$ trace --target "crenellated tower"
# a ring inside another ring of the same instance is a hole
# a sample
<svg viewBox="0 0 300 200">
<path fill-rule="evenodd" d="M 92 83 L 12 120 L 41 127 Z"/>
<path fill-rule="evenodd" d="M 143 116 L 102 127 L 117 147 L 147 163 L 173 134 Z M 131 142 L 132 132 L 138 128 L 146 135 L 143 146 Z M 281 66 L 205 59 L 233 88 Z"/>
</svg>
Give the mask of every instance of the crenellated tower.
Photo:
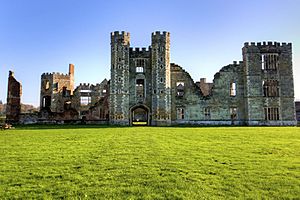
<svg viewBox="0 0 300 200">
<path fill-rule="evenodd" d="M 110 94 L 110 103 L 109 107 L 110 113 L 110 123 L 114 124 L 118 124 L 129 125 L 129 58 L 130 38 L 130 34 L 124 31 L 120 32 L 116 31 L 111 33 L 111 71 Z"/>
<path fill-rule="evenodd" d="M 292 43 L 287 43 L 269 42 L 257 43 L 251 42 L 253 43 L 245 43 L 243 49 L 245 98 L 245 108 L 246 112 L 245 121 L 248 125 L 296 125 L 295 116 L 290 113 L 295 113 L 294 98 L 293 72 L 292 67 Z"/>
<path fill-rule="evenodd" d="M 152 53 L 151 57 L 152 67 L 152 125 L 166 125 L 171 124 L 171 82 L 170 78 L 171 74 L 170 69 L 170 32 L 164 32 L 162 33 L 158 31 L 152 34 Z"/>
<path fill-rule="evenodd" d="M 70 101 L 71 95 L 73 95 L 74 85 L 74 66 L 73 64 L 69 64 L 69 70 L 68 74 L 58 73 L 59 72 L 47 73 L 43 73 L 41 76 L 40 102 L 40 109 L 47 109 L 48 111 L 55 112 L 59 113 L 64 111 L 65 109 L 65 104 Z"/>
</svg>

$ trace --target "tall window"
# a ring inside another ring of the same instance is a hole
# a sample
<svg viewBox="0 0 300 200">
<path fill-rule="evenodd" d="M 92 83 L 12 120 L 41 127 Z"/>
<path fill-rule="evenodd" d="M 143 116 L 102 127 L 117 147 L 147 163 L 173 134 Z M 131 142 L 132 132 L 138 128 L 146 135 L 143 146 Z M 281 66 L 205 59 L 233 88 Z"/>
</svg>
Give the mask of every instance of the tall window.
<svg viewBox="0 0 300 200">
<path fill-rule="evenodd" d="M 177 119 L 184 119 L 184 109 L 182 108 L 177 108 Z"/>
<path fill-rule="evenodd" d="M 275 107 L 268 107 L 264 108 L 264 110 L 265 120 L 279 120 L 279 109 Z"/>
<path fill-rule="evenodd" d="M 263 93 L 264 97 L 278 97 L 279 95 L 279 84 L 277 80 L 265 80 L 265 82 L 264 80 L 262 84 L 263 86 Z"/>
<path fill-rule="evenodd" d="M 236 120 L 237 118 L 237 108 L 235 107 L 231 107 L 230 110 L 230 114 L 231 120 Z"/>
<path fill-rule="evenodd" d="M 210 109 L 211 108 L 208 107 L 204 108 L 204 113 L 205 119 L 210 119 L 211 117 Z"/>
<path fill-rule="evenodd" d="M 135 62 L 135 66 L 138 67 L 144 67 L 145 65 L 145 59 L 136 59 Z"/>
<path fill-rule="evenodd" d="M 235 82 L 231 82 L 230 85 L 230 96 L 236 96 L 236 83 Z"/>
<path fill-rule="evenodd" d="M 45 90 L 49 90 L 50 86 L 50 82 L 47 80 L 46 79 L 45 86 Z"/>
<path fill-rule="evenodd" d="M 185 86 L 184 82 L 177 82 L 176 85 L 176 91 L 177 89 L 176 93 L 177 97 L 183 97 L 184 95 L 184 86 Z"/>
<path fill-rule="evenodd" d="M 146 63 L 145 59 L 135 59 L 135 65 L 137 74 L 138 73 L 143 73 L 144 72 L 144 68 Z"/>
<path fill-rule="evenodd" d="M 144 96 L 144 87 L 145 83 L 144 79 L 137 79 L 136 82 L 136 96 L 139 98 L 143 98 Z"/>
<path fill-rule="evenodd" d="M 67 90 L 67 87 L 63 87 L 63 92 L 62 93 L 63 97 L 69 97 L 70 96 L 70 92 L 71 91 Z"/>
<path fill-rule="evenodd" d="M 279 57 L 277 53 L 268 53 L 266 54 L 262 54 L 261 61 L 262 65 L 262 69 L 265 70 L 277 70 L 278 68 L 278 59 Z"/>
<path fill-rule="evenodd" d="M 58 91 L 58 82 L 57 82 L 53 84 L 53 90 Z"/>
</svg>

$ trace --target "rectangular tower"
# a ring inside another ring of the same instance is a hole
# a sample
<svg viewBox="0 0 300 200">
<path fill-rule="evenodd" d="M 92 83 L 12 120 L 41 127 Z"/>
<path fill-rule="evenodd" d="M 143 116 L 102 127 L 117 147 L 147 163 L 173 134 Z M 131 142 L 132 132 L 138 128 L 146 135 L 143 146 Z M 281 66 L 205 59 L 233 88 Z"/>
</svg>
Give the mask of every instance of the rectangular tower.
<svg viewBox="0 0 300 200">
<path fill-rule="evenodd" d="M 243 50 L 245 95 L 246 123 L 249 125 L 296 125 L 295 115 L 294 96 L 293 74 L 292 65 L 292 47 L 291 43 L 288 44 L 284 43 L 280 44 L 280 43 L 265 42 L 263 43 L 245 43 Z"/>
<path fill-rule="evenodd" d="M 110 123 L 112 124 L 129 125 L 129 56 L 130 38 L 130 34 L 125 32 L 120 32 L 116 31 L 111 34 L 111 71 L 110 94 L 110 103 L 109 107 L 110 113 Z"/>
<path fill-rule="evenodd" d="M 161 33 L 158 31 L 152 34 L 152 55 L 151 59 L 152 65 L 152 92 L 153 90 L 152 99 L 152 125 L 171 125 L 171 82 L 170 77 L 171 79 L 170 66 L 170 32 L 165 32 Z"/>
</svg>

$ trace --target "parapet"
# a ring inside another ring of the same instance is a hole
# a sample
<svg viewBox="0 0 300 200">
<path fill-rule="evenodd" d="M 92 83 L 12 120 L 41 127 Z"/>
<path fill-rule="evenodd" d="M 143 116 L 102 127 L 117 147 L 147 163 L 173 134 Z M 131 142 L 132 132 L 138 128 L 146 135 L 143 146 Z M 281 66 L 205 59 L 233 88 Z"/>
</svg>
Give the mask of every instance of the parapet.
<svg viewBox="0 0 300 200">
<path fill-rule="evenodd" d="M 130 39 L 130 34 L 129 32 L 121 31 L 123 32 L 116 31 L 115 32 L 111 32 L 111 43 L 120 43 L 125 45 L 129 45 Z"/>
<path fill-rule="evenodd" d="M 270 41 L 266 42 L 266 41 L 262 42 L 256 42 L 258 43 L 254 42 L 246 42 L 244 43 L 244 47 L 288 47 L 288 48 L 292 47 L 292 43 L 288 43 L 284 42 L 280 43 L 275 41 L 274 42 Z"/>
<path fill-rule="evenodd" d="M 128 32 L 123 31 L 119 32 L 120 31 L 113 31 L 115 32 L 111 32 L 111 36 L 115 36 L 120 37 L 120 36 L 123 37 L 125 36 L 130 37 L 130 33 Z"/>
<path fill-rule="evenodd" d="M 160 41 L 168 41 L 170 37 L 170 33 L 165 31 L 161 32 L 159 31 L 155 31 L 157 32 L 153 32 L 152 35 L 151 40 L 152 38 L 152 42 L 155 41 L 155 42 Z"/>
<path fill-rule="evenodd" d="M 87 87 L 90 88 L 88 87 L 93 86 L 89 83 L 80 83 L 79 87 Z"/>
<path fill-rule="evenodd" d="M 156 31 L 152 33 L 152 36 L 170 36 L 170 32 L 165 31 L 161 32 L 160 31 Z"/>
<path fill-rule="evenodd" d="M 53 72 L 51 73 L 44 73 L 40 76 L 43 78 L 55 77 L 59 77 L 61 79 L 69 79 L 70 77 L 70 75 L 68 74 L 66 74 L 58 72 Z"/>
<path fill-rule="evenodd" d="M 150 52 L 151 48 L 147 47 L 149 48 L 144 47 L 140 48 L 137 47 L 135 48 L 130 47 L 129 50 L 131 58 L 132 57 L 139 57 L 141 56 L 148 57 L 150 56 Z"/>
<path fill-rule="evenodd" d="M 47 77 L 52 76 L 52 73 L 50 73 L 46 72 L 48 73 L 44 73 L 40 76 L 43 78 L 43 77 Z"/>
</svg>

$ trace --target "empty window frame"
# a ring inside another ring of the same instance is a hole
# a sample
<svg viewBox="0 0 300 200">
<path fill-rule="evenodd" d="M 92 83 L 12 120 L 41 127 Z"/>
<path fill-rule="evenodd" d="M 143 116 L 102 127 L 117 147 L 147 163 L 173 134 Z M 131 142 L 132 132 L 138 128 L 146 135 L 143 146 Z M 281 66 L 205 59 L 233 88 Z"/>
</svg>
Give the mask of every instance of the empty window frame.
<svg viewBox="0 0 300 200">
<path fill-rule="evenodd" d="M 49 108 L 51 105 L 51 96 L 44 96 L 43 98 L 42 107 L 45 108 Z"/>
<path fill-rule="evenodd" d="M 177 82 L 176 85 L 176 96 L 179 97 L 183 97 L 184 95 L 184 93 L 185 83 L 181 81 L 179 82 Z"/>
<path fill-rule="evenodd" d="M 50 82 L 47 80 L 46 80 L 45 84 L 44 88 L 45 86 L 45 90 L 49 90 L 50 86 Z"/>
<path fill-rule="evenodd" d="M 144 89 L 145 81 L 144 79 L 137 79 L 136 82 L 136 96 L 141 98 L 144 97 L 144 91 L 145 93 Z"/>
<path fill-rule="evenodd" d="M 58 91 L 58 85 L 59 87 L 58 82 L 57 82 L 53 84 L 53 90 Z"/>
<path fill-rule="evenodd" d="M 80 105 L 82 106 L 86 106 L 90 104 L 91 102 L 91 97 L 89 96 L 83 96 L 81 97 L 80 98 Z"/>
<path fill-rule="evenodd" d="M 184 119 L 184 108 L 177 108 L 177 119 L 182 120 Z"/>
<path fill-rule="evenodd" d="M 70 95 L 70 90 L 67 90 L 67 87 L 63 87 L 63 89 L 62 93 L 63 97 L 69 97 Z"/>
<path fill-rule="evenodd" d="M 231 107 L 230 110 L 230 116 L 231 120 L 236 120 L 237 118 L 237 107 Z"/>
<path fill-rule="evenodd" d="M 264 108 L 264 110 L 265 120 L 269 121 L 270 120 L 279 120 L 279 108 L 273 107 L 268 107 Z"/>
<path fill-rule="evenodd" d="M 210 109 L 211 108 L 208 107 L 204 108 L 204 115 L 205 119 L 210 119 L 211 117 Z"/>
<path fill-rule="evenodd" d="M 236 83 L 235 82 L 231 82 L 230 85 L 230 96 L 234 97 L 235 95 L 236 97 Z"/>
<path fill-rule="evenodd" d="M 277 53 L 268 53 L 266 54 L 262 54 L 261 56 L 262 70 L 277 70 L 278 68 L 278 61 L 279 57 Z"/>
<path fill-rule="evenodd" d="M 276 80 L 266 80 L 262 82 L 263 90 L 263 96 L 266 97 L 278 97 L 279 95 L 279 82 Z"/>
<path fill-rule="evenodd" d="M 138 67 L 145 67 L 145 62 L 146 64 L 145 59 L 136 59 L 135 62 L 135 66 Z"/>
</svg>

